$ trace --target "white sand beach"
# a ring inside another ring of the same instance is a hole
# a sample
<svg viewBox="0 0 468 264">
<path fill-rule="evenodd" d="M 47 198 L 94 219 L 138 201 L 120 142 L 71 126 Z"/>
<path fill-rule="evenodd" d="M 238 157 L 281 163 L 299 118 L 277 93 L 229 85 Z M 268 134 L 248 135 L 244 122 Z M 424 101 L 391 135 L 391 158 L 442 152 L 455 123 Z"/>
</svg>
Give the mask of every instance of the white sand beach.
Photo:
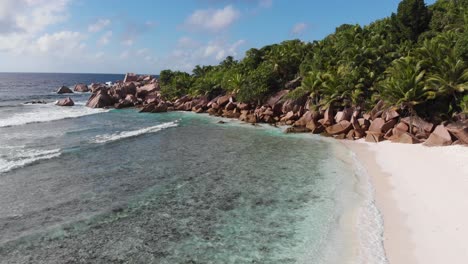
<svg viewBox="0 0 468 264">
<path fill-rule="evenodd" d="M 376 144 L 360 141 L 344 143 L 357 155 L 371 177 L 375 190 L 376 203 L 383 216 L 384 222 L 384 246 L 390 264 L 464 264 L 468 263 L 468 147 L 459 146 L 439 147 L 432 148 L 419 145 L 411 145 L 383 142 Z"/>
</svg>

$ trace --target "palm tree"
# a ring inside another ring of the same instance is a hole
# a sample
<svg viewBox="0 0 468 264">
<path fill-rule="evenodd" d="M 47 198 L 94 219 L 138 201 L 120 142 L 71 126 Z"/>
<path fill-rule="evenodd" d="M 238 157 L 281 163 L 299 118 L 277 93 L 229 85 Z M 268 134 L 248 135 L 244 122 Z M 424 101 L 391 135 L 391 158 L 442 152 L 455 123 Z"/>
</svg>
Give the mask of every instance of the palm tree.
<svg viewBox="0 0 468 264">
<path fill-rule="evenodd" d="M 414 53 L 428 72 L 426 86 L 436 91 L 439 96 L 450 99 L 450 103 L 451 111 L 460 110 L 457 104 L 464 92 L 464 91 L 468 91 L 468 74 L 467 63 L 457 55 L 457 50 L 454 48 L 457 41 L 460 37 L 460 33 L 455 31 L 447 31 L 431 39 L 426 39 L 420 48 L 416 49 Z"/>
<path fill-rule="evenodd" d="M 459 95 L 461 95 L 466 91 L 468 91 L 468 69 L 465 62 L 460 59 L 455 58 L 453 55 L 448 54 L 445 59 L 439 62 L 436 68 L 437 70 L 429 74 L 428 80 L 428 86 L 433 88 L 437 90 L 437 93 L 443 96 L 450 96 L 452 100 L 452 105 L 453 109 L 457 107 L 456 104 L 459 99 Z"/>
<path fill-rule="evenodd" d="M 265 60 L 272 65 L 274 70 L 284 81 L 288 81 L 294 78 L 294 75 L 299 71 L 299 67 L 301 63 L 305 57 L 305 50 L 306 44 L 298 39 L 281 42 L 283 43 L 277 45 L 273 45 L 268 51 L 265 56 Z"/>
<path fill-rule="evenodd" d="M 297 99 L 303 96 L 308 94 L 311 99 L 312 99 L 311 104 L 312 107 L 318 107 L 320 102 L 320 88 L 324 81 L 322 77 L 323 77 L 323 73 L 319 71 L 309 71 L 303 78 L 301 86 L 288 93 L 288 97 L 293 99 Z"/>
<path fill-rule="evenodd" d="M 393 62 L 390 68 L 386 70 L 387 78 L 380 83 L 378 88 L 381 98 L 389 104 L 393 106 L 397 106 L 403 109 L 407 109 L 409 112 L 411 117 L 410 126 L 410 134 L 412 131 L 412 120 L 416 113 L 414 109 L 415 106 L 429 99 L 435 99 L 436 94 L 433 90 L 425 86 L 424 79 L 426 71 L 422 69 L 421 63 L 412 57 L 404 57 Z"/>
<path fill-rule="evenodd" d="M 344 87 L 343 83 L 340 79 L 337 71 L 332 71 L 325 73 L 323 73 L 321 77 L 323 80 L 322 84 L 321 84 L 319 92 L 321 97 L 320 104 L 323 108 L 327 108 L 333 105 L 338 102 L 341 102 L 344 97 L 346 97 L 346 91 L 342 88 Z"/>
<path fill-rule="evenodd" d="M 241 89 L 245 79 L 243 75 L 239 73 L 233 73 L 232 75 L 228 75 L 227 78 L 226 85 L 229 86 L 225 88 L 228 88 L 232 93 L 236 94 L 240 92 L 240 88 Z"/>
<path fill-rule="evenodd" d="M 463 113 L 467 113 L 468 115 L 468 94 L 466 94 L 462 99 L 460 105 L 462 112 Z"/>
</svg>

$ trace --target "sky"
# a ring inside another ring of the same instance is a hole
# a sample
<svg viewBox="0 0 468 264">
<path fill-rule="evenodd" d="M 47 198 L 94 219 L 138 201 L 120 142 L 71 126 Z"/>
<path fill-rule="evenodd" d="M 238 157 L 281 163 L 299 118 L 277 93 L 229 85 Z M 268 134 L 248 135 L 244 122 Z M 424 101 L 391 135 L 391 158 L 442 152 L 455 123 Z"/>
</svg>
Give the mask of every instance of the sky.
<svg viewBox="0 0 468 264">
<path fill-rule="evenodd" d="M 237 59 L 242 59 L 246 50 L 290 39 L 300 39 L 304 41 L 319 40 L 334 32 L 335 28 L 344 23 L 366 25 L 375 20 L 389 16 L 392 12 L 396 12 L 399 0 L 203 0 L 135 0 L 131 1 L 103 0 L 0 0 L 0 72 L 70 72 L 93 73 L 122 73 L 129 72 L 157 74 L 164 69 L 182 70 L 189 72 L 197 65 L 217 64 L 227 56 L 233 56 Z M 432 4 L 436 0 L 426 0 L 426 4 Z"/>
</svg>

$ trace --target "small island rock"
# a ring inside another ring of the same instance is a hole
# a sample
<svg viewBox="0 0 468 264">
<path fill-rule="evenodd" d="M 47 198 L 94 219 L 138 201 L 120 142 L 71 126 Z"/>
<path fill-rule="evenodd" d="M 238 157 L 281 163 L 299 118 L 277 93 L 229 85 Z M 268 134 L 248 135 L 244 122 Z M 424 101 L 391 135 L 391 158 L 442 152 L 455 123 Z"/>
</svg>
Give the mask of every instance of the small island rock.
<svg viewBox="0 0 468 264">
<path fill-rule="evenodd" d="M 61 99 L 58 101 L 57 101 L 56 105 L 61 106 L 74 106 L 74 102 L 70 97 L 66 97 L 68 98 Z"/>
<path fill-rule="evenodd" d="M 77 92 L 89 92 L 90 90 L 86 84 L 76 84 L 74 88 L 74 91 Z"/>
<path fill-rule="evenodd" d="M 57 91 L 57 94 L 74 93 L 73 92 L 70 88 L 66 86 L 64 86 L 60 87 Z"/>
</svg>

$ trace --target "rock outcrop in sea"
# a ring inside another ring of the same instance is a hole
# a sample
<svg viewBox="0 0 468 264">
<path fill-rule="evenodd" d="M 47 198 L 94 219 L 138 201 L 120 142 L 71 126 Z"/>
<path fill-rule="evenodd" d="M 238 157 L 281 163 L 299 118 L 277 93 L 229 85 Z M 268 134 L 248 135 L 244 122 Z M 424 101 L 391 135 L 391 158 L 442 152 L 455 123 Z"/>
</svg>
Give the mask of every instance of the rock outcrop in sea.
<svg viewBox="0 0 468 264">
<path fill-rule="evenodd" d="M 90 90 L 86 84 L 76 84 L 74 88 L 74 91 L 77 92 L 89 92 Z"/>
<path fill-rule="evenodd" d="M 65 86 L 61 86 L 57 91 L 57 94 L 74 93 L 73 92 L 69 87 Z"/>
<path fill-rule="evenodd" d="M 57 101 L 56 105 L 61 106 L 74 106 L 74 101 L 69 97 L 62 99 Z"/>
<path fill-rule="evenodd" d="M 295 80 L 288 84 L 286 88 L 271 96 L 264 104 L 260 105 L 236 101 L 236 94 L 224 94 L 212 97 L 203 96 L 197 97 L 183 96 L 174 101 L 167 100 L 161 96 L 159 81 L 152 76 L 141 76 L 131 73 L 127 73 L 124 80 L 117 82 L 111 87 L 101 84 L 90 84 L 92 94 L 87 103 L 87 107 L 98 108 L 114 108 L 137 107 L 141 112 L 156 113 L 171 111 L 191 111 L 197 113 L 207 113 L 211 115 L 229 118 L 235 118 L 248 123 L 268 123 L 274 125 L 288 125 L 287 133 L 309 133 L 320 134 L 340 139 L 354 140 L 364 138 L 368 142 L 377 142 L 388 140 L 398 143 L 414 144 L 423 143 L 428 146 L 443 146 L 455 144 L 461 144 L 468 145 L 468 114 L 458 114 L 456 122 L 437 124 L 432 124 L 417 116 L 404 116 L 398 110 L 386 107 L 384 102 L 380 101 L 368 112 L 364 112 L 358 107 L 332 108 L 313 110 L 310 106 L 310 99 L 307 95 L 294 100 L 287 97 L 288 93 L 295 88 L 300 80 Z"/>
</svg>

